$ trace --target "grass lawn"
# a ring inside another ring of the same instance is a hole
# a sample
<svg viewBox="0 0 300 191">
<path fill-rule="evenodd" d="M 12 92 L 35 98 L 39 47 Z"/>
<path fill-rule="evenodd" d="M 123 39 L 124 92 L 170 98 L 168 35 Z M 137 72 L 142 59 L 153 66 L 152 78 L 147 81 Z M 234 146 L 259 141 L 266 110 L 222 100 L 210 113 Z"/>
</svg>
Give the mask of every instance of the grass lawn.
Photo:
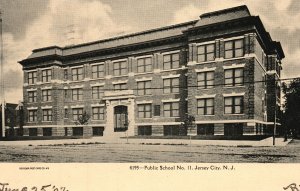
<svg viewBox="0 0 300 191">
<path fill-rule="evenodd" d="M 188 162 L 199 163 L 233 163 L 237 162 L 244 163 L 249 163 L 253 162 L 258 163 L 300 163 L 300 140 L 293 140 L 291 143 L 284 147 L 243 147 L 223 146 L 185 145 L 187 144 L 175 145 L 165 145 L 129 144 L 114 144 L 110 143 L 88 144 L 62 144 L 47 146 L 0 146 L 0 161 L 5 162 L 87 162 L 106 163 L 115 162 L 119 163 L 126 162 L 137 162 L 154 163 L 158 162 L 162 163 L 169 162 L 178 162 L 183 163 Z"/>
</svg>

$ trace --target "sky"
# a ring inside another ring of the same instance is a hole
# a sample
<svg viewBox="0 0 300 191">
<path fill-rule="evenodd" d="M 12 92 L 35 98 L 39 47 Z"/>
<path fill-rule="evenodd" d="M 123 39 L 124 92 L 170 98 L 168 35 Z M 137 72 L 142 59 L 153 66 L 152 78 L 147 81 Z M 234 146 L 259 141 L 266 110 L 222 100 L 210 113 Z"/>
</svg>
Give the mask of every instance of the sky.
<svg viewBox="0 0 300 191">
<path fill-rule="evenodd" d="M 3 23 L 4 59 L 5 96 L 6 102 L 18 103 L 23 97 L 22 89 L 23 79 L 22 66 L 17 62 L 28 57 L 33 49 L 54 45 L 62 46 L 98 40 L 105 38 L 156 28 L 183 22 L 198 19 L 201 14 L 208 12 L 240 5 L 247 5 L 252 15 L 259 15 L 267 31 L 269 31 L 273 40 L 280 41 L 286 56 L 283 62 L 282 78 L 296 77 L 300 77 L 300 64 L 298 64 L 298 55 L 300 55 L 300 0 L 294 0 L 185 0 L 74 0 L 0 0 L 0 8 L 2 13 Z"/>
</svg>

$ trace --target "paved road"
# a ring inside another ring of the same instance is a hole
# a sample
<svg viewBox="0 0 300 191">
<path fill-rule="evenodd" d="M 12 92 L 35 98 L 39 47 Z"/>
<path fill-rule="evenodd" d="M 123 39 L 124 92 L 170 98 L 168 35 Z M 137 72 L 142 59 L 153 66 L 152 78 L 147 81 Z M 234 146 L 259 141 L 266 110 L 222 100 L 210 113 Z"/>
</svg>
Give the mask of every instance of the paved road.
<svg viewBox="0 0 300 191">
<path fill-rule="evenodd" d="M 27 145 L 12 145 L 14 146 L 4 145 L 0 146 L 0 162 L 53 162 L 57 163 L 62 162 L 85 162 L 108 163 L 115 162 L 119 163 L 128 162 L 147 162 L 145 163 L 158 162 L 177 162 L 214 163 L 218 162 L 223 163 L 248 162 L 271 163 L 300 163 L 300 140 L 294 140 L 286 146 L 280 147 L 247 147 L 225 146 L 220 146 L 194 145 L 190 146 L 185 144 L 172 145 L 138 144 L 103 143 L 75 145 L 68 144 L 48 145 L 35 145 L 31 146 Z"/>
</svg>

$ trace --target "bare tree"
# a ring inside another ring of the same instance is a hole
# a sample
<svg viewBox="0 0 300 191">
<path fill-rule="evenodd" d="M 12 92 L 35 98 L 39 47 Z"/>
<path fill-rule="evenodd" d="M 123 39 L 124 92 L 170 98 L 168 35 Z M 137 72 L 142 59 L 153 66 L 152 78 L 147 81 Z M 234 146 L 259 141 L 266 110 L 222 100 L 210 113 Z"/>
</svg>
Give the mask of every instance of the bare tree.
<svg viewBox="0 0 300 191">
<path fill-rule="evenodd" d="M 78 120 L 76 121 L 75 122 L 76 125 L 87 125 L 89 123 L 90 115 L 86 113 L 88 112 L 84 111 L 82 115 L 78 117 Z"/>
<path fill-rule="evenodd" d="M 180 133 L 178 134 L 183 135 L 187 135 L 188 131 L 191 131 L 195 126 L 195 117 L 193 115 L 185 114 L 183 121 L 180 126 Z"/>
</svg>

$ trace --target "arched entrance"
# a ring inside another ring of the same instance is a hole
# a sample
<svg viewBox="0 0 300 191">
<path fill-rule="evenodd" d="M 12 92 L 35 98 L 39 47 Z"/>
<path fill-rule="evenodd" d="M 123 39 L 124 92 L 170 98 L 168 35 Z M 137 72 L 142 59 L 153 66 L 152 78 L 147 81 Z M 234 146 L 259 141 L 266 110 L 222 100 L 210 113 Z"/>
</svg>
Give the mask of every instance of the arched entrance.
<svg viewBox="0 0 300 191">
<path fill-rule="evenodd" d="M 128 119 L 128 107 L 126 106 L 121 105 L 119 106 L 115 106 L 114 109 L 114 132 L 123 132 L 128 130 L 128 124 L 129 126 Z"/>
</svg>

